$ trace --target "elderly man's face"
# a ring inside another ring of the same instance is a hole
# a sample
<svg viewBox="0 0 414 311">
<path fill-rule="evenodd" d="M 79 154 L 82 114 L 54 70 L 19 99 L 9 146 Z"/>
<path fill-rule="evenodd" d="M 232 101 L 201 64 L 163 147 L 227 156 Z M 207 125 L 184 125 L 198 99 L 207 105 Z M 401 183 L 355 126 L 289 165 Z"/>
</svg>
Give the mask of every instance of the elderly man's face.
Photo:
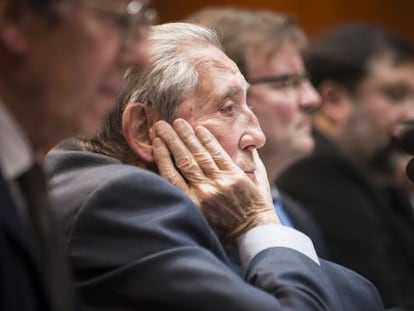
<svg viewBox="0 0 414 311">
<path fill-rule="evenodd" d="M 258 119 L 266 136 L 266 144 L 260 152 L 264 157 L 265 165 L 280 166 L 284 168 L 300 158 L 310 153 L 313 148 L 313 139 L 311 135 L 311 113 L 319 105 L 320 99 L 318 94 L 306 78 L 305 70 L 299 46 L 296 42 L 287 41 L 270 57 L 267 50 L 253 52 L 247 56 L 249 79 L 253 82 L 247 99 Z M 266 159 L 272 159 L 273 163 L 266 163 Z"/>
<path fill-rule="evenodd" d="M 138 25 L 134 30 L 134 35 L 127 49 L 123 43 L 124 23 L 120 23 L 120 15 L 127 16 L 126 11 L 128 0 L 77 1 L 77 0 L 63 2 L 69 5 L 56 8 L 58 19 L 57 23 L 50 25 L 43 16 L 34 16 L 31 29 L 27 29 L 28 45 L 28 50 L 25 61 L 28 78 L 27 84 L 33 94 L 40 97 L 37 103 L 30 108 L 30 102 L 26 105 L 32 113 L 35 126 L 32 133 L 41 137 L 32 137 L 36 141 L 52 143 L 68 135 L 83 134 L 92 134 L 99 128 L 108 111 L 112 109 L 115 104 L 117 95 L 122 84 L 125 71 L 130 66 L 143 67 L 147 62 L 147 25 Z"/>
<path fill-rule="evenodd" d="M 246 103 L 246 94 L 247 84 L 237 67 L 225 54 L 215 47 L 195 48 L 188 52 L 195 61 L 199 74 L 199 81 L 195 89 L 185 95 L 177 111 L 176 116 L 186 119 L 193 126 L 202 125 L 209 129 L 237 165 L 254 181 L 256 168 L 252 153 L 255 149 L 262 147 L 265 139 L 256 117 Z"/>
</svg>

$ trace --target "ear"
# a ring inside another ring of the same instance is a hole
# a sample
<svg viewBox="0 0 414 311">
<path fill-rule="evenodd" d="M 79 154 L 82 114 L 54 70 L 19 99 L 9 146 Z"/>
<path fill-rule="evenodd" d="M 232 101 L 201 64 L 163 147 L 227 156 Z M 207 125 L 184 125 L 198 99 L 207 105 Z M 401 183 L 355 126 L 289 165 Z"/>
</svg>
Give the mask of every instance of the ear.
<svg viewBox="0 0 414 311">
<path fill-rule="evenodd" d="M 154 161 L 152 150 L 152 146 L 149 134 L 149 130 L 152 123 L 152 113 L 148 107 L 144 104 L 137 102 L 135 103 L 131 103 L 127 105 L 122 115 L 122 128 L 124 136 L 129 147 L 140 159 L 147 163 L 153 163 Z"/>
<path fill-rule="evenodd" d="M 4 47 L 13 54 L 21 54 L 28 50 L 28 42 L 26 36 L 28 18 L 32 18 L 34 20 L 32 15 L 29 11 L 29 9 L 22 5 L 19 5 L 20 2 L 8 1 L 0 1 L 0 46 Z"/>
<path fill-rule="evenodd" d="M 321 105 L 319 109 L 319 114 L 328 121 L 332 123 L 341 123 L 346 119 L 350 112 L 353 108 L 353 103 L 350 94 L 341 86 L 339 84 L 332 81 L 325 81 L 319 85 L 318 89 L 321 99 Z"/>
</svg>

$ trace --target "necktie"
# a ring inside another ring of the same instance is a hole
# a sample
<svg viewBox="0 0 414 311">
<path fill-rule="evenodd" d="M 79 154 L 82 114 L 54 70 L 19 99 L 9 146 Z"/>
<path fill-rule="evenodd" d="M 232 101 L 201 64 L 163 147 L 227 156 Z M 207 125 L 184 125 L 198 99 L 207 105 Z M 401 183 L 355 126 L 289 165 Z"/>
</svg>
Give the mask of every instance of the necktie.
<svg viewBox="0 0 414 311">
<path fill-rule="evenodd" d="M 279 197 L 274 196 L 273 199 L 273 204 L 280 221 L 281 221 L 281 224 L 289 227 L 294 228 L 294 226 L 292 222 L 286 212 L 283 206 Z"/>
<path fill-rule="evenodd" d="M 27 211 L 35 236 L 35 240 L 37 244 L 41 261 L 42 262 L 44 261 L 46 254 L 49 227 L 48 226 L 47 211 L 48 207 L 46 182 L 40 165 L 34 165 L 26 172 L 18 178 L 18 184 L 26 202 Z"/>
<path fill-rule="evenodd" d="M 40 165 L 36 164 L 25 173 L 18 178 L 18 183 L 27 205 L 27 210 L 34 234 L 42 270 L 45 271 L 47 287 L 51 296 L 51 300 L 53 305 L 56 310 L 71 310 L 71 299 L 68 287 L 68 277 L 63 252 L 59 238 L 59 231 L 57 225 L 52 216 L 48 200 L 46 179 L 43 171 Z"/>
</svg>

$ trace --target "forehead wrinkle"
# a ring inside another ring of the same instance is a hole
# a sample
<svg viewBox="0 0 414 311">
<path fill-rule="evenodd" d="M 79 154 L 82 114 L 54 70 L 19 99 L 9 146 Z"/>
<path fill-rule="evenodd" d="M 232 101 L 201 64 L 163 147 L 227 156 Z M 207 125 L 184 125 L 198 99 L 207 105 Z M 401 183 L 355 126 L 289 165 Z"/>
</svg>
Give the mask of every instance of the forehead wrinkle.
<svg viewBox="0 0 414 311">
<path fill-rule="evenodd" d="M 196 67 L 200 69 L 198 70 L 201 71 L 206 70 L 213 67 L 219 72 L 222 73 L 226 73 L 237 74 L 239 71 L 236 65 L 230 62 L 230 59 L 228 63 L 224 63 L 220 60 L 215 59 L 208 56 L 202 56 L 194 60 L 194 62 Z"/>
<path fill-rule="evenodd" d="M 203 102 L 202 107 L 205 103 L 221 101 L 229 97 L 235 97 L 242 93 L 245 94 L 248 84 L 235 63 L 230 59 L 226 57 L 222 58 L 215 55 L 205 54 L 203 49 L 200 54 L 190 53 L 190 61 L 198 73 L 199 79 L 195 89 L 200 90 L 206 89 L 206 95 L 201 102 Z M 235 81 L 228 83 L 224 89 L 224 85 L 215 85 L 215 91 L 210 90 L 211 86 L 204 84 L 211 80 L 204 78 L 211 77 L 218 77 L 223 75 L 228 81 L 228 78 Z M 239 83 L 243 80 L 243 84 Z"/>
</svg>

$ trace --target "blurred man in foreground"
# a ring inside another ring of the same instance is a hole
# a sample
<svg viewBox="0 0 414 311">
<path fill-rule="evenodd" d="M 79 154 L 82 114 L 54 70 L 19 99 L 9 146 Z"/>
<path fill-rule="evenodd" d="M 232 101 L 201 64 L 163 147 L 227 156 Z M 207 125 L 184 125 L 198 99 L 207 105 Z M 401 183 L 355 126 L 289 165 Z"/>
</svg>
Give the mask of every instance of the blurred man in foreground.
<svg viewBox="0 0 414 311">
<path fill-rule="evenodd" d="M 11 0 L 1 0 L 0 5 L 0 168 L 0 311 L 31 310 L 71 310 L 71 302 L 64 262 L 56 238 L 58 230 L 48 208 L 46 185 L 41 166 L 41 155 L 50 147 L 68 136 L 95 133 L 100 126 L 105 116 L 113 106 L 126 69 L 131 66 L 141 68 L 147 63 L 146 37 L 147 33 L 146 1 L 105 1 Z M 121 19 L 126 23 L 116 23 Z"/>
</svg>

